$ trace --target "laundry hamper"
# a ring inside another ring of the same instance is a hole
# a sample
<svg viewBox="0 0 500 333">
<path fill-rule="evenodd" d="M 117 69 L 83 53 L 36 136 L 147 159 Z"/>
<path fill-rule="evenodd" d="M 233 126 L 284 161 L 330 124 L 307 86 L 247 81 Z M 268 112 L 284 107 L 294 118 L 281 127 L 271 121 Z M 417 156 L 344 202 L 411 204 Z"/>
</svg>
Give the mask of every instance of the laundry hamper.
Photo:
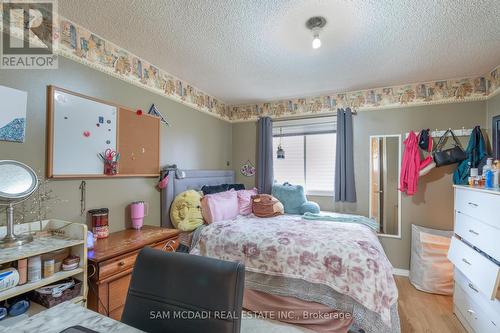
<svg viewBox="0 0 500 333">
<path fill-rule="evenodd" d="M 412 225 L 412 235 L 411 254 L 410 273 L 409 278 L 414 287 L 422 291 L 438 294 L 449 295 L 453 294 L 453 264 L 447 259 L 447 255 L 453 233 L 453 231 L 444 231 L 421 227 L 422 226 Z"/>
</svg>

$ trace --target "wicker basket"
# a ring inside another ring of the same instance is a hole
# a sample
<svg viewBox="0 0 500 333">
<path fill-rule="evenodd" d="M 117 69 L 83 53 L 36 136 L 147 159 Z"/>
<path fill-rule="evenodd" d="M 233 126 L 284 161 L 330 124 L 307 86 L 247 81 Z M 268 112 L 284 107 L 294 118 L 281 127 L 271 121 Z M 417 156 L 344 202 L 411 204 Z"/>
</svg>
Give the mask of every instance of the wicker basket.
<svg viewBox="0 0 500 333">
<path fill-rule="evenodd" d="M 80 296 L 82 282 L 72 278 L 68 278 L 57 282 L 57 284 L 69 282 L 74 281 L 75 285 L 63 291 L 61 296 L 56 298 L 49 294 L 42 294 L 34 290 L 30 295 L 30 299 L 35 302 L 47 308 L 50 308 L 56 305 L 74 298 Z"/>
</svg>

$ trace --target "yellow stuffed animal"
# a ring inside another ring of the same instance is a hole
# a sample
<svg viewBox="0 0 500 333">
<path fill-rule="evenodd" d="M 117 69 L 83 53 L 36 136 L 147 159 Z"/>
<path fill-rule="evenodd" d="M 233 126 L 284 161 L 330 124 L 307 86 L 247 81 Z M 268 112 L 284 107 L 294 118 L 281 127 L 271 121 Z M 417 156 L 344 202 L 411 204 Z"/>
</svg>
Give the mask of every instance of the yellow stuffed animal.
<svg viewBox="0 0 500 333">
<path fill-rule="evenodd" d="M 178 194 L 172 203 L 170 213 L 171 221 L 175 228 L 184 231 L 192 231 L 204 223 L 204 221 L 201 212 L 201 207 L 200 202 L 202 197 L 200 193 L 194 190 L 189 190 Z"/>
</svg>

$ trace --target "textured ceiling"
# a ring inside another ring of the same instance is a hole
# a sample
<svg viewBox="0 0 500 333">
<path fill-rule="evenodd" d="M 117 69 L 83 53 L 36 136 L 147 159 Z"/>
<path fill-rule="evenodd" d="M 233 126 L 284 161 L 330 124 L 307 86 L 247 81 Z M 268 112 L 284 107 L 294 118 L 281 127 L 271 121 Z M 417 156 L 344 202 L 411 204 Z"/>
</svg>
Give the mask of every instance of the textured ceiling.
<svg viewBox="0 0 500 333">
<path fill-rule="evenodd" d="M 275 100 L 281 98 L 306 96 L 329 92 L 348 91 L 415 82 L 462 77 L 486 73 L 500 63 L 500 1 L 448 0 L 407 0 L 403 1 L 371 0 L 336 1 L 332 0 L 111 0 L 59 0 L 58 7 L 62 15 L 182 79 L 230 104 Z M 323 46 L 315 51 L 311 47 L 311 34 L 304 26 L 306 20 L 313 15 L 322 15 L 329 21 L 321 35 Z"/>
</svg>

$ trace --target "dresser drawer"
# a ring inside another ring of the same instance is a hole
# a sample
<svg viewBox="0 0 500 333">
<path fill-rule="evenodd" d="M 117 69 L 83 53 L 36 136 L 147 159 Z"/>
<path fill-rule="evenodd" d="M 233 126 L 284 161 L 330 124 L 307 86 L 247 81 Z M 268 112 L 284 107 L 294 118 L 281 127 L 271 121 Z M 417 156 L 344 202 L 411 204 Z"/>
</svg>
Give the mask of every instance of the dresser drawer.
<svg viewBox="0 0 500 333">
<path fill-rule="evenodd" d="M 500 261 L 500 230 L 462 213 L 456 210 L 455 215 L 455 233 L 460 236 L 468 242 L 497 260 Z"/>
<path fill-rule="evenodd" d="M 170 240 L 160 242 L 153 245 L 152 246 L 153 248 L 168 252 L 174 252 L 176 251 L 178 246 L 179 246 L 179 240 L 178 238 L 174 238 L 172 239 L 168 239 Z"/>
<path fill-rule="evenodd" d="M 454 290 L 454 302 L 455 306 L 460 313 L 462 318 L 465 319 L 472 329 L 477 333 L 500 333 L 500 328 L 493 323 L 481 307 L 473 301 L 461 287 L 461 286 L 457 284 Z"/>
<path fill-rule="evenodd" d="M 448 258 L 455 266 L 458 269 L 487 297 L 493 300 L 496 296 L 499 280 L 500 267 L 455 237 L 453 236 L 448 254 Z"/>
<path fill-rule="evenodd" d="M 494 324 L 500 328 L 500 299 L 498 299 L 499 295 L 497 292 L 497 298 L 492 300 L 488 299 L 476 288 L 472 282 L 468 280 L 466 276 L 461 273 L 458 269 L 454 269 L 454 274 L 455 284 L 458 284 L 469 297 L 484 310 L 487 316 Z"/>
<path fill-rule="evenodd" d="M 99 280 L 110 276 L 127 270 L 133 268 L 138 254 L 137 252 L 120 257 L 111 259 L 103 262 L 99 264 Z"/>
<path fill-rule="evenodd" d="M 125 304 L 126 298 L 127 296 L 132 274 L 128 274 L 109 283 L 108 305 L 110 313 L 117 309 L 122 308 Z"/>
<path fill-rule="evenodd" d="M 500 195 L 496 195 L 484 192 L 482 192 L 457 188 L 455 191 L 455 210 L 480 220 L 494 227 L 500 228 L 499 210 L 500 204 Z"/>
</svg>

